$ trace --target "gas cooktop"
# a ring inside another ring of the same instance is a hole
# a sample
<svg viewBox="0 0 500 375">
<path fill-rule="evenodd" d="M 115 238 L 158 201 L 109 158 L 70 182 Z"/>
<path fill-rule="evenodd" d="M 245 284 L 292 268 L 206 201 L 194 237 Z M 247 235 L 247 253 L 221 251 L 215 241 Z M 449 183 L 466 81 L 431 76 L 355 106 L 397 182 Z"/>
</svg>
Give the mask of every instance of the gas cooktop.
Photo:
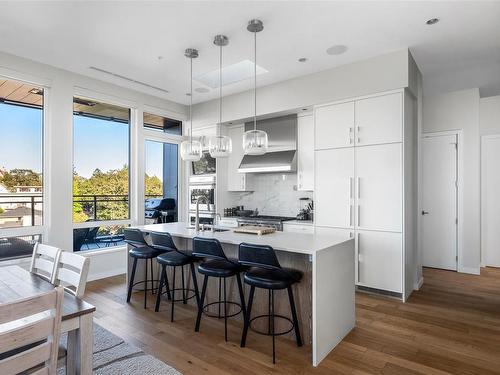
<svg viewBox="0 0 500 375">
<path fill-rule="evenodd" d="M 278 216 L 264 215 L 256 215 L 254 216 L 238 217 L 238 220 L 264 220 L 283 221 L 294 220 L 297 218 L 293 217 Z"/>
</svg>

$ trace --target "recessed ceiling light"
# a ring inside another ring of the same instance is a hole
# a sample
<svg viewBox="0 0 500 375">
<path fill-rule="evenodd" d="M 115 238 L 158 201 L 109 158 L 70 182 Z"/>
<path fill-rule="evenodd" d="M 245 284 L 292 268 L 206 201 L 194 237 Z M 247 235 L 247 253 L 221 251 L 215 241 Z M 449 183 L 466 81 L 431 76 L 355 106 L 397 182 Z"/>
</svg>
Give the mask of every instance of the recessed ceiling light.
<svg viewBox="0 0 500 375">
<path fill-rule="evenodd" d="M 428 25 L 433 25 L 439 22 L 439 18 L 432 18 L 426 21 L 427 26 Z"/>
<path fill-rule="evenodd" d="M 348 48 L 344 45 L 336 45 L 329 47 L 326 51 L 327 54 L 332 55 L 338 55 L 342 54 L 346 52 Z"/>
<path fill-rule="evenodd" d="M 198 93 L 208 93 L 210 90 L 206 88 L 202 87 L 199 87 L 194 90 Z"/>
<path fill-rule="evenodd" d="M 307 111 L 309 109 L 307 108 L 302 108 L 302 111 Z"/>
<path fill-rule="evenodd" d="M 162 60 L 163 58 L 163 56 L 158 56 L 158 60 Z"/>
<path fill-rule="evenodd" d="M 302 63 L 307 61 L 308 59 L 304 57 L 301 58 L 300 59 L 299 57 L 298 62 L 302 62 Z"/>
<path fill-rule="evenodd" d="M 190 95 L 191 97 L 191 93 L 186 93 L 185 95 L 189 97 Z"/>
</svg>

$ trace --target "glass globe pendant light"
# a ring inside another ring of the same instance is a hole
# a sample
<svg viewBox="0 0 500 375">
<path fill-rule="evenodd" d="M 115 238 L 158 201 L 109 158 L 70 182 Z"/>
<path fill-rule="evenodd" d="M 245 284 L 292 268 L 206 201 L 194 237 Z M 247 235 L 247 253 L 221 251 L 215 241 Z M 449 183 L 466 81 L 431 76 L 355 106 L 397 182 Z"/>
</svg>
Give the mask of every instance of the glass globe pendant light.
<svg viewBox="0 0 500 375">
<path fill-rule="evenodd" d="M 219 59 L 219 63 L 220 67 L 219 70 L 219 122 L 217 125 L 217 136 L 209 138 L 209 151 L 210 155 L 214 158 L 225 158 L 229 156 L 232 151 L 232 141 L 230 137 L 221 134 L 222 122 L 222 47 L 228 45 L 228 38 L 223 35 L 217 35 L 214 39 L 214 44 L 220 48 Z"/>
<path fill-rule="evenodd" d="M 254 33 L 254 129 L 245 132 L 243 136 L 243 147 L 245 155 L 262 155 L 266 153 L 268 148 L 268 137 L 267 132 L 257 129 L 257 110 L 256 106 L 257 104 L 256 96 L 257 68 L 257 33 L 263 30 L 263 22 L 257 19 L 254 19 L 248 22 L 247 30 Z"/>
<path fill-rule="evenodd" d="M 189 117 L 190 123 L 189 136 L 188 140 L 181 142 L 180 149 L 181 158 L 185 161 L 199 161 L 202 156 L 202 146 L 201 142 L 193 139 L 192 134 L 192 109 L 193 87 L 193 58 L 198 58 L 198 50 L 189 48 L 185 50 L 184 55 L 190 59 L 190 98 Z"/>
</svg>

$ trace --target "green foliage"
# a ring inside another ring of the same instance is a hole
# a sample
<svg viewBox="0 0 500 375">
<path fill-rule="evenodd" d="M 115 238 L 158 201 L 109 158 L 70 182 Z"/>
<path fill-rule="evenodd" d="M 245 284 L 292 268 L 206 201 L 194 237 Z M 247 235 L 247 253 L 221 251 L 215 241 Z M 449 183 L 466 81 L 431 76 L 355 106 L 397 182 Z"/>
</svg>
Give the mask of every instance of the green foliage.
<svg viewBox="0 0 500 375">
<path fill-rule="evenodd" d="M 97 197 L 97 220 L 110 220 L 127 219 L 129 215 L 128 192 L 129 194 L 129 171 L 127 166 L 124 166 L 120 169 L 110 170 L 106 172 L 96 169 L 90 178 L 81 177 L 75 172 L 73 178 L 73 194 L 78 202 L 73 202 L 73 220 L 76 222 L 82 222 L 90 219 L 94 219 L 94 206 L 93 195 L 106 197 Z M 158 177 L 145 175 L 145 195 L 153 195 L 162 196 L 163 193 L 162 182 Z"/>
<path fill-rule="evenodd" d="M 4 212 L 5 211 L 1 206 L 0 209 L 0 214 Z"/>
<path fill-rule="evenodd" d="M 42 176 L 32 170 L 28 169 L 13 169 L 5 173 L 1 179 L 0 177 L 0 182 L 8 189 L 12 192 L 16 192 L 16 186 L 42 186 Z"/>
</svg>

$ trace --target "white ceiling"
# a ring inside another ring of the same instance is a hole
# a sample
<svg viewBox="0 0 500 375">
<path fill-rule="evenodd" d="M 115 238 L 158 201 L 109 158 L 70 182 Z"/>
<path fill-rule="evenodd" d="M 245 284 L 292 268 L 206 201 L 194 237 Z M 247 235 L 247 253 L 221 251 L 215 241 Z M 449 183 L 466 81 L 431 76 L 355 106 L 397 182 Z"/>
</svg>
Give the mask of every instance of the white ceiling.
<svg viewBox="0 0 500 375">
<path fill-rule="evenodd" d="M 199 48 L 200 56 L 194 63 L 194 76 L 209 72 L 218 68 L 218 49 L 212 43 L 213 37 L 221 32 L 229 37 L 229 45 L 224 47 L 225 65 L 253 58 L 253 36 L 245 28 L 250 18 L 260 18 L 264 23 L 264 31 L 258 35 L 258 64 L 269 72 L 259 76 L 258 85 L 266 85 L 400 49 L 409 47 L 426 78 L 454 74 L 454 78 L 443 80 L 443 85 L 460 86 L 461 70 L 481 72 L 476 79 L 468 73 L 466 85 L 480 86 L 484 95 L 500 94 L 500 2 L 301 2 L 151 2 L 147 1 L 111 2 L 51 2 L 39 1 L 35 2 L 0 2 L 0 50 L 182 103 L 188 103 L 188 60 L 183 56 L 184 48 Z M 90 65 L 170 91 L 165 93 L 91 70 Z M 225 95 L 246 90 L 252 87 L 252 78 L 223 87 Z M 216 98 L 218 89 L 210 89 L 208 93 L 194 93 L 194 103 Z M 330 56 L 325 52 L 328 47 L 339 44 L 347 45 L 347 52 L 338 56 Z M 433 26 L 425 26 L 425 20 L 438 16 L 441 21 Z M 296 60 L 304 56 L 309 60 L 303 64 Z M 204 86 L 196 82 L 194 88 Z"/>
</svg>

